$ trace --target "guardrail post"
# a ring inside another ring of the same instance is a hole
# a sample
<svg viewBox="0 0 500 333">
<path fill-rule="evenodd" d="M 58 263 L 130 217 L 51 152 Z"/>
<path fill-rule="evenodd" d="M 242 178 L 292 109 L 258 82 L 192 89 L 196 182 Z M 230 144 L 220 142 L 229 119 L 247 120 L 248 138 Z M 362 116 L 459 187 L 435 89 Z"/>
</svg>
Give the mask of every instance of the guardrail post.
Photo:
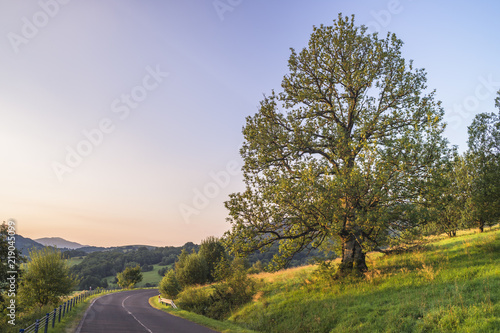
<svg viewBox="0 0 500 333">
<path fill-rule="evenodd" d="M 63 305 L 62 317 L 64 318 L 66 310 L 66 302 L 64 302 Z"/>
<path fill-rule="evenodd" d="M 23 333 L 26 331 L 23 329 L 21 329 L 20 328 L 19 333 Z"/>
<path fill-rule="evenodd" d="M 72 299 L 68 300 L 68 311 L 67 309 L 68 313 L 71 309 L 72 305 Z"/>
<path fill-rule="evenodd" d="M 59 305 L 59 317 L 58 321 L 60 324 L 61 319 L 62 305 Z"/>
<path fill-rule="evenodd" d="M 37 333 L 38 332 L 39 324 L 39 319 L 37 319 L 35 323 L 35 331 L 33 332 Z"/>
<path fill-rule="evenodd" d="M 56 317 L 57 313 L 57 307 L 56 309 L 55 307 L 53 316 L 52 321 L 52 328 L 54 328 L 55 324 Z"/>
<path fill-rule="evenodd" d="M 45 326 L 44 333 L 47 333 L 48 332 L 49 318 L 49 313 L 47 313 L 45 319 Z"/>
</svg>

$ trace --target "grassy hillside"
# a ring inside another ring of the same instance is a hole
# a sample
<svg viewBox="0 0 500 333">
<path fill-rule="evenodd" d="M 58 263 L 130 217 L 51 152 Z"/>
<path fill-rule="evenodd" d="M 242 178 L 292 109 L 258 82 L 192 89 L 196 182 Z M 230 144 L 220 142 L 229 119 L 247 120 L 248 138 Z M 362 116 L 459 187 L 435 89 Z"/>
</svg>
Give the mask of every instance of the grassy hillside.
<svg viewBox="0 0 500 333">
<path fill-rule="evenodd" d="M 153 270 L 148 272 L 143 272 L 143 278 L 141 282 L 136 285 L 137 288 L 144 287 L 148 283 L 150 284 L 148 285 L 153 285 L 157 286 L 160 282 L 162 278 L 163 277 L 158 274 L 159 269 L 161 269 L 165 267 L 166 266 L 157 265 L 153 265 Z M 112 287 L 118 288 L 118 286 L 112 283 L 115 279 L 116 276 L 108 276 L 106 278 L 108 282 L 109 288 L 114 288 Z M 174 265 L 169 265 L 166 267 L 171 267 Z"/>
<path fill-rule="evenodd" d="M 67 259 L 66 260 L 67 262 L 70 267 L 71 267 L 80 263 L 83 261 L 83 257 L 75 257 Z"/>
<path fill-rule="evenodd" d="M 341 281 L 329 280 L 314 273 L 316 268 L 312 266 L 256 276 L 259 282 L 259 291 L 252 302 L 233 314 L 229 320 L 253 330 L 261 332 L 434 332 L 500 332 L 500 232 L 498 228 L 482 234 L 474 233 L 436 241 L 416 251 L 398 255 L 386 255 L 374 254 L 368 257 L 370 270 L 363 279 L 355 278 Z"/>
<path fill-rule="evenodd" d="M 143 272 L 143 277 L 142 281 L 138 284 L 137 283 L 137 287 L 143 287 L 148 283 L 151 285 L 158 285 L 163 277 L 158 274 L 158 270 L 163 268 L 166 266 L 154 265 L 153 266 L 153 270 L 148 272 Z M 172 265 L 167 266 L 171 268 Z"/>
</svg>

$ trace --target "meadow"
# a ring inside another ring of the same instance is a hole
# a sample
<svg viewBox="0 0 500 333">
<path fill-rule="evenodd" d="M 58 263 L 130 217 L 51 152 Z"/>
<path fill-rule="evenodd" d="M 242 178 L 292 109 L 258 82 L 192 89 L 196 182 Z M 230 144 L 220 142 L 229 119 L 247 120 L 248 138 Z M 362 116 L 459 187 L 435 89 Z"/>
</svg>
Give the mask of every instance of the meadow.
<svg viewBox="0 0 500 333">
<path fill-rule="evenodd" d="M 370 253 L 368 257 L 369 270 L 363 277 L 350 277 L 339 280 L 330 278 L 328 274 L 318 272 L 318 266 L 307 266 L 271 273 L 263 273 L 252 276 L 257 282 L 257 291 L 251 302 L 236 310 L 224 322 L 237 325 L 223 332 L 236 332 L 235 327 L 260 332 L 282 333 L 349 332 L 500 332 L 500 231 L 497 226 L 481 234 L 474 231 L 462 232 L 454 238 L 434 237 L 412 251 L 400 254 L 390 254 Z M 180 314 L 179 310 L 170 310 L 174 314 Z"/>
</svg>

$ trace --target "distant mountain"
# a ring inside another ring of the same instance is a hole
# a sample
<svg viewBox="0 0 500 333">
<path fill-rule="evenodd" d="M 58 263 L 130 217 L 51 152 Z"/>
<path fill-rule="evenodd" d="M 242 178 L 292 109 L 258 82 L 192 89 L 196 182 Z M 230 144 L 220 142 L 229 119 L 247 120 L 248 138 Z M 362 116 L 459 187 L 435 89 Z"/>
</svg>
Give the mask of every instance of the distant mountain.
<svg viewBox="0 0 500 333">
<path fill-rule="evenodd" d="M 83 247 L 87 247 L 87 245 L 82 245 L 76 242 L 71 242 L 59 237 L 47 237 L 43 238 L 35 239 L 35 241 L 43 245 L 48 246 L 54 246 L 58 248 L 74 249 L 78 249 Z"/>
<path fill-rule="evenodd" d="M 20 253 L 26 256 L 28 255 L 30 250 L 34 249 L 38 249 L 39 250 L 45 247 L 44 246 L 44 245 L 37 242 L 29 238 L 24 237 L 18 234 L 16 236 L 16 248 L 22 252 Z"/>
</svg>

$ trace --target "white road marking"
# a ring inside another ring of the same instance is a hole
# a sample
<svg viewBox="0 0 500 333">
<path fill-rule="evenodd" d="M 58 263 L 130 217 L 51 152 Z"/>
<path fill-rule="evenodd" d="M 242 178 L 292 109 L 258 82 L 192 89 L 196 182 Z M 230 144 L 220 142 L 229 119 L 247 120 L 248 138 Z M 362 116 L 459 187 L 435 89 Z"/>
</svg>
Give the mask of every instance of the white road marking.
<svg viewBox="0 0 500 333">
<path fill-rule="evenodd" d="M 125 310 L 129 314 L 142 326 L 150 333 L 154 333 L 152 331 L 139 320 L 125 307 L 125 301 L 130 297 L 134 295 L 129 295 L 129 296 L 125 298 L 122 302 L 122 306 Z"/>
</svg>

